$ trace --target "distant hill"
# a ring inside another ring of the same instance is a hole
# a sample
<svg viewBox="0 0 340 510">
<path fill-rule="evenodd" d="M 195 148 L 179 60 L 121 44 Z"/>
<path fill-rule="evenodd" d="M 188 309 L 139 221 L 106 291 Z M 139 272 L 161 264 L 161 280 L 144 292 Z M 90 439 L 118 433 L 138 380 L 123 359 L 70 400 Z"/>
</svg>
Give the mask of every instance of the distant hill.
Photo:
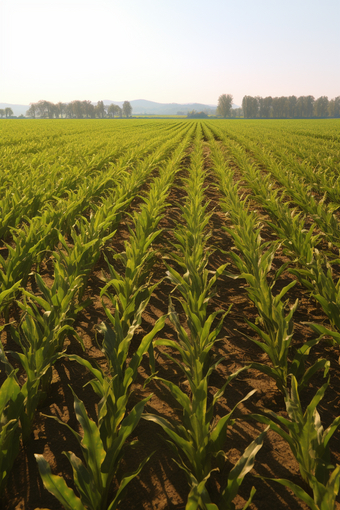
<svg viewBox="0 0 340 510">
<path fill-rule="evenodd" d="M 195 103 L 188 103 L 184 104 L 176 103 L 160 103 L 141 99 L 139 100 L 135 100 L 129 101 L 133 109 L 133 114 L 140 114 L 145 113 L 163 115 L 175 115 L 180 111 L 186 114 L 189 111 L 195 110 L 198 111 L 206 111 L 207 113 L 214 114 L 218 105 Z M 116 102 L 108 100 L 104 100 L 104 104 L 108 104 L 112 103 L 121 105 L 124 102 Z M 233 104 L 232 108 L 239 108 L 239 105 Z"/>
<path fill-rule="evenodd" d="M 11 108 L 13 112 L 13 115 L 16 116 L 25 115 L 27 110 L 29 109 L 29 105 L 12 104 L 4 103 L 0 103 L 0 109 Z"/>
<path fill-rule="evenodd" d="M 180 113 L 186 115 L 190 110 L 202 111 L 212 115 L 215 113 L 217 106 L 209 104 L 193 103 L 179 104 L 181 103 L 159 103 L 142 99 L 129 101 L 132 107 L 132 115 L 139 115 L 144 114 L 149 115 L 176 115 Z M 29 109 L 29 105 L 12 104 L 4 103 L 0 103 L 0 109 L 4 109 L 10 107 L 13 111 L 14 116 L 25 115 L 27 110 Z M 102 100 L 105 105 L 115 104 L 121 106 L 123 105 L 123 101 Z M 233 108 L 239 108 L 238 105 L 233 104 Z"/>
<path fill-rule="evenodd" d="M 146 100 L 142 99 L 129 101 L 132 107 L 132 111 L 133 115 L 143 114 L 160 115 L 175 115 L 180 112 L 186 115 L 188 111 L 194 110 L 201 111 L 205 111 L 211 114 L 215 113 L 216 105 L 209 105 L 198 103 L 188 103 L 184 104 L 176 103 L 160 103 Z M 120 101 L 104 100 L 104 104 L 107 105 L 113 103 L 120 106 L 124 103 Z"/>
</svg>

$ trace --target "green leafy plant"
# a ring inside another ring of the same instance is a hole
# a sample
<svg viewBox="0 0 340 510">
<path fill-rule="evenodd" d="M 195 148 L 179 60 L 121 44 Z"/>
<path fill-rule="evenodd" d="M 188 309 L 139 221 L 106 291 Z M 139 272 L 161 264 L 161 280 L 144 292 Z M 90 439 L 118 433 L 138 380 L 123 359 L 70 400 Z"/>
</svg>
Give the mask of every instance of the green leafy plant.
<svg viewBox="0 0 340 510">
<path fill-rule="evenodd" d="M 7 376 L 0 389 L 0 495 L 2 494 L 7 482 L 7 477 L 11 470 L 16 457 L 19 453 L 21 428 L 20 425 L 20 417 L 22 413 L 24 402 L 24 394 L 21 392 L 16 375 L 17 371 L 9 363 L 3 351 L 1 345 L 0 350 L 0 360 L 5 369 Z"/>
<path fill-rule="evenodd" d="M 126 486 L 134 477 L 138 475 L 148 458 L 141 463 L 135 472 L 127 474 L 119 481 L 119 486 L 112 501 L 109 501 L 112 482 L 117 473 L 126 448 L 126 442 L 138 423 L 145 405 L 151 395 L 135 405 L 131 411 L 127 412 L 127 405 L 130 394 L 129 388 L 136 377 L 138 368 L 144 355 L 148 351 L 153 338 L 163 327 L 165 318 L 159 319 L 150 333 L 144 337 L 129 362 L 127 362 L 128 348 L 135 331 L 140 326 L 143 307 L 140 307 L 127 335 L 123 338 L 121 328 L 116 331 L 102 324 L 98 330 L 104 335 L 102 348 L 109 364 L 109 375 L 105 373 L 99 366 L 94 367 L 86 360 L 75 355 L 69 355 L 68 359 L 76 361 L 88 369 L 94 377 L 90 384 L 100 399 L 98 406 L 98 415 L 96 423 L 90 419 L 81 400 L 74 394 L 76 416 L 83 430 L 83 435 L 79 434 L 66 424 L 55 418 L 60 423 L 67 426 L 76 437 L 81 447 L 83 455 L 83 461 L 70 452 L 65 452 L 72 466 L 74 479 L 80 498 L 69 488 L 63 478 L 51 474 L 50 467 L 42 455 L 36 455 L 41 476 L 45 486 L 63 504 L 66 509 L 77 508 L 87 508 L 91 510 L 115 510 L 123 497 Z"/>
<path fill-rule="evenodd" d="M 291 392 L 286 391 L 285 401 L 288 418 L 283 417 L 273 412 L 268 410 L 266 416 L 256 414 L 252 416 L 257 420 L 268 425 L 288 443 L 291 450 L 299 465 L 302 478 L 308 483 L 313 491 L 314 501 L 306 494 L 304 490 L 287 480 L 274 480 L 288 487 L 314 510 L 335 509 L 335 502 L 340 486 L 340 465 L 335 468 L 331 464 L 329 441 L 340 424 L 340 417 L 335 418 L 332 424 L 325 430 L 321 423 L 320 416 L 316 408 L 323 397 L 330 381 L 324 384 L 317 392 L 305 411 L 303 411 L 300 400 L 296 378 L 291 376 Z"/>
</svg>

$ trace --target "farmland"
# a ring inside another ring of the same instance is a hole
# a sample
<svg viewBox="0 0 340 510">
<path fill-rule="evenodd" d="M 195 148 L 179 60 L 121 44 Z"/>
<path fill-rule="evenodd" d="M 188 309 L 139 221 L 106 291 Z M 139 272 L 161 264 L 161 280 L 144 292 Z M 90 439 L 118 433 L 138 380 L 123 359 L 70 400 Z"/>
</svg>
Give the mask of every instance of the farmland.
<svg viewBox="0 0 340 510">
<path fill-rule="evenodd" d="M 251 509 L 299 509 L 328 510 L 339 508 L 340 460 L 340 379 L 339 356 L 340 334 L 340 227 L 340 120 L 203 121 L 201 120 L 71 120 L 1 121 L 0 225 L 1 399 L 0 495 L 3 510 L 44 508 L 106 510 L 221 509 L 244 508 L 248 500 Z"/>
</svg>

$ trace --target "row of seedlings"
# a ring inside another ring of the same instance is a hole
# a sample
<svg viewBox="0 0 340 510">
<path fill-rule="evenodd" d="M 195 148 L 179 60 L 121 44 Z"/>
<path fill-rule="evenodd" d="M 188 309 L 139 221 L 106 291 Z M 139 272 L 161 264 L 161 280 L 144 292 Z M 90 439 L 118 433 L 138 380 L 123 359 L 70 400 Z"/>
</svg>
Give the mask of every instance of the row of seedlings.
<svg viewBox="0 0 340 510">
<path fill-rule="evenodd" d="M 144 160 L 138 161 L 133 172 L 122 172 L 123 176 L 120 183 L 115 187 L 114 193 L 102 202 L 88 219 L 83 217 L 76 221 L 72 234 L 73 248 L 69 246 L 61 232 L 56 230 L 61 244 L 61 249 L 52 253 L 54 260 L 54 281 L 50 289 L 37 272 L 35 275 L 36 283 L 41 295 L 36 295 L 26 290 L 21 279 L 12 287 L 2 292 L 3 299 L 1 305 L 4 307 L 8 306 L 8 296 L 20 290 L 24 296 L 23 302 L 17 302 L 23 312 L 22 318 L 17 328 L 11 326 L 10 333 L 18 345 L 19 352 L 9 352 L 22 366 L 26 374 L 26 379 L 21 391 L 24 398 L 24 404 L 17 416 L 23 440 L 27 441 L 30 435 L 37 405 L 42 403 L 48 392 L 52 376 L 52 366 L 64 353 L 64 340 L 70 332 L 80 340 L 72 327 L 77 313 L 90 303 L 82 299 L 89 274 L 99 257 L 102 249 L 107 241 L 112 238 L 122 215 L 152 171 L 162 159 L 161 151 L 159 149 Z M 2 359 L 7 374 L 16 380 L 17 387 L 20 387 L 15 371 L 2 349 Z M 176 144 L 177 136 L 176 139 L 163 143 L 165 153 Z"/>
<path fill-rule="evenodd" d="M 241 147 L 234 145 L 228 146 L 234 160 L 242 172 L 243 176 L 252 192 L 252 199 L 260 203 L 271 218 L 269 225 L 276 233 L 283 245 L 286 253 L 297 266 L 290 270 L 307 289 L 311 292 L 311 296 L 318 301 L 329 319 L 331 328 L 316 324 L 311 324 L 312 329 L 320 334 L 331 336 L 336 343 L 340 345 L 340 278 L 335 279 L 332 266 L 339 263 L 339 259 L 334 257 L 333 252 L 326 253 L 317 248 L 324 236 L 315 232 L 317 226 L 315 221 L 307 230 L 305 227 L 306 215 L 292 207 L 289 198 L 290 190 L 284 187 L 274 189 L 271 174 L 263 175 L 258 167 L 250 162 Z M 317 224 L 321 228 L 325 222 L 329 225 L 328 219 L 332 218 L 330 227 L 334 233 L 337 222 L 335 216 L 328 213 L 321 225 L 319 220 Z M 340 246 L 337 241 L 336 246 Z M 319 205 L 319 209 L 323 208 Z"/>
<path fill-rule="evenodd" d="M 174 231 L 176 241 L 173 246 L 173 251 L 169 256 L 172 264 L 166 262 L 168 277 L 180 293 L 180 304 L 186 316 L 187 329 L 181 322 L 171 299 L 167 316 L 174 327 L 178 340 L 160 339 L 154 341 L 154 347 L 170 347 L 174 354 L 165 355 L 181 369 L 188 383 L 189 392 L 185 392 L 171 381 L 155 376 L 176 400 L 183 410 L 182 422 L 170 421 L 158 415 L 146 414 L 143 418 L 161 426 L 168 437 L 176 454 L 174 460 L 185 473 L 190 489 L 185 509 L 206 509 L 213 510 L 234 508 L 232 502 L 236 495 L 245 475 L 252 469 L 256 453 L 262 446 L 264 433 L 251 443 L 230 473 L 220 492 L 218 501 L 212 502 L 209 481 L 212 472 L 218 467 L 222 470 L 227 458 L 223 448 L 226 438 L 227 427 L 232 424 L 231 416 L 238 403 L 232 411 L 218 420 L 214 416 L 214 407 L 218 400 L 223 396 L 228 385 L 244 368 L 230 375 L 225 382 L 222 388 L 212 395 L 209 386 L 209 377 L 223 359 L 216 360 L 212 353 L 212 349 L 218 338 L 226 312 L 222 310 L 208 314 L 207 308 L 213 295 L 216 282 L 227 266 L 223 265 L 213 273 L 207 269 L 210 252 L 208 246 L 209 236 L 208 227 L 210 215 L 207 211 L 208 203 L 204 198 L 206 172 L 203 167 L 202 131 L 198 124 L 188 176 L 183 182 L 187 195 L 185 202 L 180 208 L 182 212 L 182 219 Z M 249 505 L 255 492 L 254 488 L 245 507 Z M 241 402 L 250 397 L 253 392 L 249 392 Z M 174 269 L 174 265 L 178 266 L 179 270 Z"/>
<path fill-rule="evenodd" d="M 95 208 L 95 202 L 102 199 L 112 189 L 114 193 L 118 183 L 126 188 L 123 193 L 133 195 L 135 181 L 139 185 L 141 179 L 146 178 L 146 174 L 154 168 L 162 154 L 162 142 L 171 147 L 173 143 L 167 134 L 166 139 L 157 137 L 152 143 L 148 142 L 143 145 L 119 158 L 104 174 L 100 172 L 86 180 L 78 189 L 68 191 L 67 198 L 59 198 L 56 203 L 47 203 L 41 214 L 26 221 L 20 228 L 11 228 L 12 242 L 5 244 L 7 255 L 0 255 L 0 291 L 4 292 L 21 280 L 21 287 L 25 287 L 34 262 L 41 262 L 43 256 L 58 243 L 58 230 L 64 235 L 71 231 L 74 236 L 79 225 L 74 226 L 77 218 L 87 210 L 90 203 Z M 7 295 L 7 299 L 3 304 L 5 318 L 8 323 L 8 311 L 11 303 L 18 295 L 14 293 Z M 110 207 L 109 198 L 103 206 Z M 135 169 L 129 179 L 131 166 Z M 146 153 L 150 154 L 146 158 Z"/>
<path fill-rule="evenodd" d="M 335 212 L 337 210 L 339 198 L 335 189 L 332 191 L 332 185 L 336 185 L 336 181 L 328 182 L 328 186 L 323 190 L 324 194 L 323 198 L 319 200 L 313 191 L 313 184 L 307 184 L 297 175 L 296 168 L 287 167 L 273 157 L 269 152 L 262 149 L 256 143 L 252 143 L 244 137 L 238 137 L 239 140 L 234 141 L 219 131 L 213 130 L 222 137 L 232 152 L 235 147 L 237 152 L 242 151 L 244 152 L 245 148 L 253 154 L 258 162 L 272 175 L 278 183 L 284 187 L 287 193 L 291 198 L 292 202 L 310 216 L 325 236 L 328 241 L 338 248 L 340 247 L 340 231 L 339 222 Z M 336 203 L 326 201 L 329 192 Z M 319 186 L 317 191 L 320 192 Z"/>
<path fill-rule="evenodd" d="M 211 140 L 212 154 L 214 165 L 223 199 L 221 205 L 231 222 L 231 228 L 226 229 L 232 237 L 239 253 L 231 252 L 230 256 L 241 274 L 235 277 L 244 278 L 248 284 L 247 290 L 250 298 L 257 308 L 261 323 L 256 325 L 246 321 L 259 337 L 260 341 L 250 337 L 268 356 L 272 366 L 252 362 L 251 367 L 259 370 L 273 378 L 284 397 L 287 415 L 287 419 L 269 410 L 266 415 L 254 414 L 254 419 L 268 425 L 285 439 L 299 465 L 301 476 L 309 485 L 313 494 L 313 498 L 302 488 L 285 479 L 271 479 L 289 488 L 313 510 L 335 509 L 340 481 L 340 466 L 333 467 L 329 462 L 330 456 L 329 441 L 340 423 L 340 416 L 324 431 L 317 408 L 329 384 L 329 380 L 319 389 L 306 409 L 302 409 L 299 395 L 317 370 L 324 369 L 324 376 L 328 374 L 329 364 L 328 360 L 318 360 L 306 370 L 305 359 L 311 349 L 320 339 L 310 340 L 297 350 L 291 362 L 290 346 L 293 335 L 293 314 L 297 307 L 297 300 L 286 316 L 284 295 L 297 283 L 293 281 L 274 297 L 272 290 L 278 277 L 286 268 L 285 264 L 277 271 L 270 285 L 268 281 L 268 276 L 278 243 L 261 243 L 261 227 L 255 215 L 247 205 L 247 199 L 240 198 L 237 184 L 233 184 L 233 175 L 223 154 L 218 145 Z"/>
<path fill-rule="evenodd" d="M 142 320 L 142 314 L 157 284 L 152 285 L 147 277 L 155 258 L 155 254 L 152 245 L 160 232 L 157 227 L 166 206 L 166 199 L 190 138 L 188 134 L 166 161 L 159 161 L 160 175 L 152 181 L 147 195 L 142 197 L 143 202 L 139 210 L 132 215 L 132 222 L 129 239 L 125 241 L 125 252 L 116 254 L 115 259 L 120 261 L 125 269 L 124 273 L 120 273 L 114 266 L 107 261 L 110 274 L 109 280 L 101 292 L 102 302 L 108 321 L 98 326 L 98 332 L 103 338 L 101 346 L 108 365 L 108 372 L 98 366 L 94 367 L 87 360 L 75 355 L 69 355 L 68 358 L 79 363 L 90 371 L 94 378 L 91 383 L 93 389 L 100 399 L 96 423 L 89 418 L 83 402 L 74 394 L 76 416 L 85 436 L 80 436 L 71 429 L 79 441 L 83 454 L 83 461 L 70 452 L 68 458 L 73 468 L 74 482 L 80 497 L 78 497 L 62 478 L 52 475 L 49 465 L 42 455 L 36 455 L 40 472 L 45 486 L 59 501 L 67 509 L 115 509 L 124 496 L 127 485 L 140 471 L 149 458 L 144 459 L 135 472 L 122 476 L 112 499 L 112 481 L 116 476 L 130 436 L 137 425 L 145 405 L 152 395 L 139 402 L 129 411 L 127 409 L 132 385 L 143 357 L 150 349 L 153 338 L 162 328 L 165 321 L 164 316 L 158 320 L 149 334 L 145 335 L 129 360 L 129 348 L 134 335 Z M 104 296 L 109 299 L 111 306 L 105 305 Z"/>
</svg>

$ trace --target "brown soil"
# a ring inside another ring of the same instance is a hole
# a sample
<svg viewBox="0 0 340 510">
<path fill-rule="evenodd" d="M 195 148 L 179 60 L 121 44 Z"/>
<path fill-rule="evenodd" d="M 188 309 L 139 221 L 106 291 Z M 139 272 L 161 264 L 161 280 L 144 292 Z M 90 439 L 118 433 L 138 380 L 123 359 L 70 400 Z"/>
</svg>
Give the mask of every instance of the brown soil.
<svg viewBox="0 0 340 510">
<path fill-rule="evenodd" d="M 78 444 L 68 429 L 47 416 L 56 416 L 78 431 L 78 426 L 73 407 L 73 396 L 69 384 L 84 403 L 90 416 L 95 419 L 98 400 L 91 388 L 85 385 L 90 378 L 86 370 L 75 362 L 63 359 L 55 363 L 50 394 L 36 414 L 33 432 L 29 441 L 21 449 L 8 480 L 8 486 L 0 506 L 2 510 L 30 510 L 45 509 L 58 510 L 62 508 L 56 499 L 43 487 L 34 457 L 34 453 L 42 453 L 51 465 L 53 473 L 64 476 L 69 486 L 73 487 L 72 472 L 67 458 L 61 453 L 65 450 L 81 455 Z M 140 441 L 139 446 L 123 459 L 123 470 L 131 471 L 147 456 L 155 452 L 140 474 L 130 485 L 120 510 L 147 510 L 184 509 L 189 489 L 184 475 L 173 460 L 172 452 L 161 429 L 153 423 L 141 420 L 133 436 Z M 214 472 L 209 483 L 209 491 L 215 498 L 229 471 L 249 444 L 264 427 L 248 417 L 250 413 L 261 413 L 266 407 L 285 416 L 284 400 L 272 379 L 257 371 L 248 369 L 232 382 L 216 407 L 216 417 L 224 416 L 250 391 L 255 389 L 256 393 L 235 411 L 236 424 L 228 429 L 225 448 L 229 459 L 221 472 Z M 247 326 L 245 319 L 255 322 L 258 311 L 248 297 L 245 281 L 222 276 L 218 283 L 216 295 L 210 302 L 209 311 L 232 308 L 226 317 L 219 341 L 214 348 L 214 355 L 223 356 L 223 361 L 210 379 L 211 393 L 220 388 L 228 375 L 253 361 L 268 363 L 267 356 L 244 335 L 254 336 L 253 330 Z M 236 508 L 242 508 L 254 485 L 257 490 L 250 508 L 262 510 L 305 509 L 308 508 L 294 496 L 291 491 L 262 477 L 287 478 L 311 493 L 300 477 L 298 465 L 285 442 L 275 433 L 269 430 L 262 448 L 257 455 L 254 469 L 246 477 L 235 500 Z M 144 314 L 144 320 L 133 341 L 131 348 L 136 348 L 144 334 L 150 331 L 157 318 L 167 313 L 170 294 L 174 288 L 166 278 L 166 270 L 161 257 L 172 250 L 171 245 L 176 220 L 180 220 L 180 206 L 185 196 L 185 189 L 181 188 L 181 179 L 186 172 L 184 167 L 177 177 L 168 199 L 169 207 L 159 226 L 162 230 L 154 245 L 157 257 L 151 277 L 155 281 L 163 279 L 156 289 Z M 103 255 L 90 276 L 86 293 L 92 300 L 92 304 L 78 315 L 74 328 L 84 341 L 85 353 L 74 337 L 68 340 L 68 353 L 76 353 L 93 362 L 105 365 L 105 359 L 96 341 L 95 326 L 106 319 L 99 295 L 103 286 L 102 273 L 106 265 Z M 214 184 L 214 176 L 209 172 L 206 182 L 209 203 L 211 236 L 210 243 L 216 250 L 210 257 L 210 270 L 228 261 L 230 270 L 236 272 L 227 253 L 233 245 L 232 238 L 222 229 L 228 223 L 219 205 L 220 196 Z M 144 384 L 149 374 L 148 360 L 145 356 L 134 384 L 130 407 L 147 395 L 153 395 L 145 410 L 173 420 L 179 420 L 181 412 L 177 404 L 159 381 L 152 380 L 144 389 Z M 324 399 L 318 408 L 326 428 L 340 412 L 340 368 L 338 362 L 339 351 L 324 340 L 311 351 L 309 362 L 325 357 L 331 361 L 330 384 Z M 293 349 L 314 336 L 304 322 L 328 322 L 320 307 L 298 283 L 289 293 L 290 304 L 299 298 L 299 306 L 295 316 L 295 328 Z M 177 365 L 166 357 L 167 348 L 159 349 L 157 360 L 158 375 L 185 388 L 185 380 Z M 112 248 L 121 251 L 129 234 L 127 227 L 130 220 L 126 215 L 112 241 Z M 324 381 L 320 372 L 302 395 L 302 403 L 305 407 Z M 340 463 L 340 433 L 336 432 L 331 441 L 332 463 Z M 41 275 L 48 283 L 53 278 L 52 262 L 48 261 L 41 267 Z M 279 249 L 274 260 L 273 271 L 288 260 Z M 175 339 L 175 334 L 169 321 L 160 336 Z M 285 272 L 277 284 L 280 289 L 291 281 L 292 276 Z M 16 348 L 11 339 L 3 332 L 2 339 L 6 349 Z M 274 240 L 273 233 L 267 227 L 262 230 L 263 240 Z M 185 325 L 185 316 L 179 303 L 175 301 L 180 318 Z M 19 311 L 15 306 L 12 310 L 12 320 L 19 320 Z M 209 168 L 209 151 L 205 148 L 206 161 Z M 138 200 L 131 207 L 138 208 Z"/>
</svg>

